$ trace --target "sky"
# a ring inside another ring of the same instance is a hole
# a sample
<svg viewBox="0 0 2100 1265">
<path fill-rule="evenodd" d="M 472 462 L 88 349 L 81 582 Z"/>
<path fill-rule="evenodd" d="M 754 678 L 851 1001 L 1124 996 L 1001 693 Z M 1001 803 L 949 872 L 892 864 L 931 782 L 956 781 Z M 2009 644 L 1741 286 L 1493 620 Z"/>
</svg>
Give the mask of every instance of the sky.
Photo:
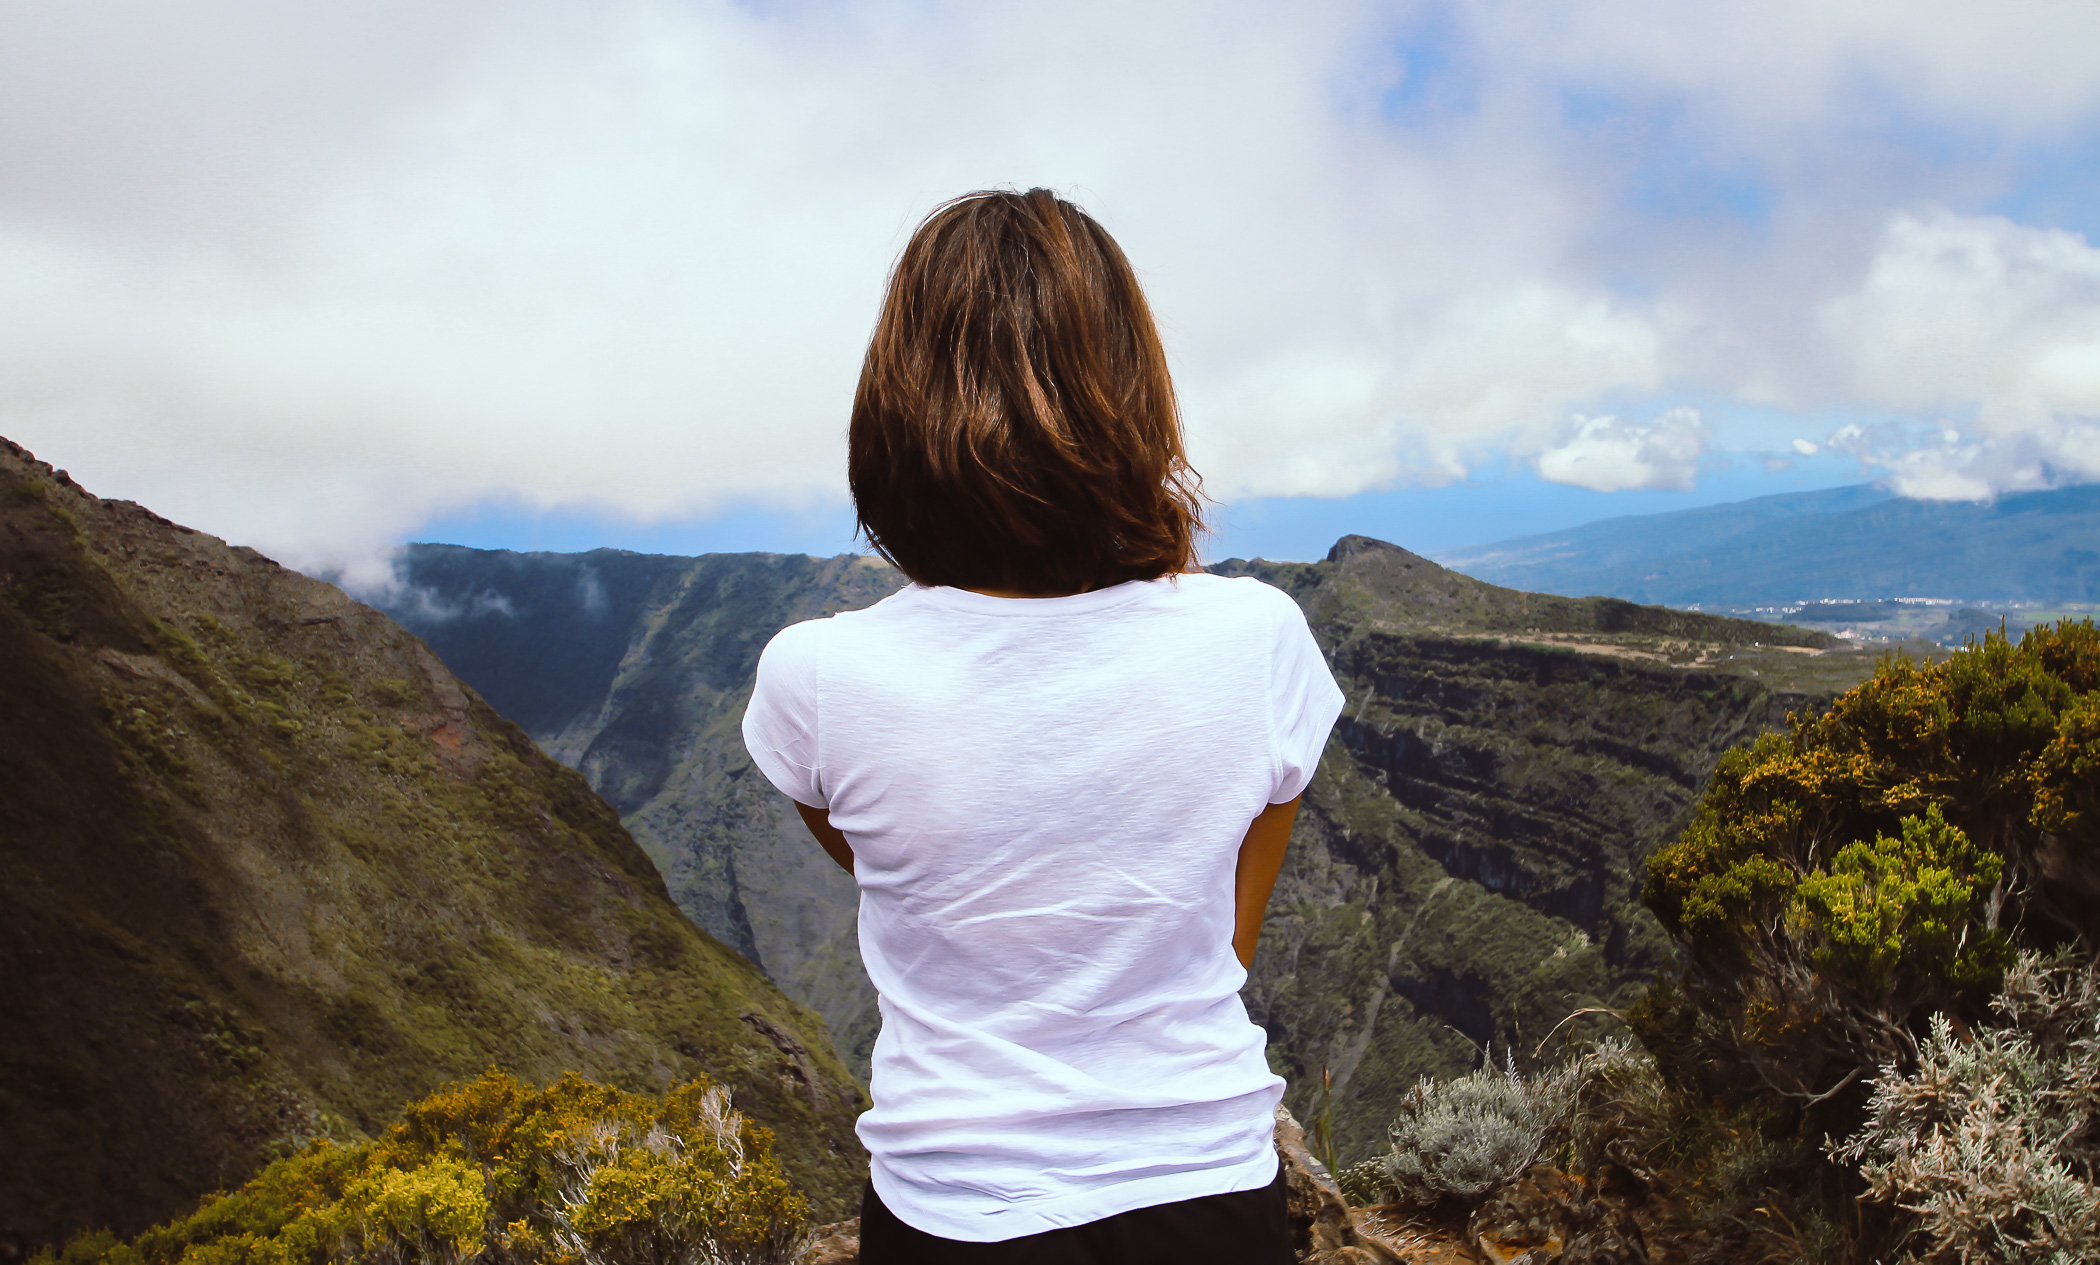
<svg viewBox="0 0 2100 1265">
<path fill-rule="evenodd" d="M 922 215 L 969 188 L 1046 185 L 1082 203 L 1123 243 L 1163 321 L 1196 465 L 1214 502 L 1210 556 L 1316 557 L 1344 531 L 1378 535 L 1429 553 L 1585 521 L 1863 481 L 1942 500 L 2100 480 L 2100 4 L 2085 1 L 1553 0 L 1058 3 L 355 0 L 338 2 L 0 0 L 0 431 L 89 486 L 304 567 L 377 581 L 399 542 L 420 538 L 503 548 L 836 551 L 853 548 L 843 477 L 845 412 L 889 264 Z"/>
</svg>

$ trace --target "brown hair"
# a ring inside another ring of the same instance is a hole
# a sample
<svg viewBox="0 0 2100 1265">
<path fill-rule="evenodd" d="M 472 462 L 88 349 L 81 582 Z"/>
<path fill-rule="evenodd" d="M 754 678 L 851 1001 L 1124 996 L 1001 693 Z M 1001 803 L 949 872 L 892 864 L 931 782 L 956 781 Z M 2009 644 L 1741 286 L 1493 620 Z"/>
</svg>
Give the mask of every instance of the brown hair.
<svg viewBox="0 0 2100 1265">
<path fill-rule="evenodd" d="M 1039 187 L 1024 193 L 981 190 L 944 203 L 918 227 L 894 268 L 855 394 L 849 434 L 849 480 L 860 530 L 876 551 L 919 584 L 1072 593 L 1189 570 L 1200 523 L 1200 482 L 1186 463 L 1180 421 L 1163 348 L 1133 269 L 1108 232 L 1076 206 Z"/>
</svg>

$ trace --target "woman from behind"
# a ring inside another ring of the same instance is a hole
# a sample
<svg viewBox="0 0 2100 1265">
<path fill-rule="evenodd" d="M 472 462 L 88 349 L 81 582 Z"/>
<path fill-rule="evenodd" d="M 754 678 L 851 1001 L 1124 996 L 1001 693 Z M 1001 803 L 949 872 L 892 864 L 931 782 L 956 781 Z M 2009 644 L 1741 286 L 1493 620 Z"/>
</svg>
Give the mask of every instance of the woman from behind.
<svg viewBox="0 0 2100 1265">
<path fill-rule="evenodd" d="M 865 1265 L 1284 1265 L 1292 1259 L 1272 1130 L 1282 1088 L 1239 998 L 1296 808 L 1343 700 L 1299 611 L 1286 595 L 1251 578 L 1221 579 L 1194 568 L 1200 511 L 1163 349 L 1134 272 L 1110 235 L 1075 205 L 1040 190 L 974 193 L 940 207 L 918 228 L 895 268 L 852 407 L 848 472 L 862 533 L 912 584 L 871 608 L 787 627 L 765 649 L 743 734 L 755 762 L 861 888 L 859 942 L 883 1015 L 860 1133 L 872 1156 L 861 1229 Z"/>
</svg>

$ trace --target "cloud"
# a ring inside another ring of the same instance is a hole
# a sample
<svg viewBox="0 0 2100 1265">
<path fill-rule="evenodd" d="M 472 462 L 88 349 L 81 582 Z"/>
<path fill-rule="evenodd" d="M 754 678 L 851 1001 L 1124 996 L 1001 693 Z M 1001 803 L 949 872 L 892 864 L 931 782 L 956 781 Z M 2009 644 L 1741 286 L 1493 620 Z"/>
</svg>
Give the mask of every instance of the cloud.
<svg viewBox="0 0 2100 1265">
<path fill-rule="evenodd" d="M 1962 216 L 1942 210 L 1894 219 L 1860 287 L 1827 306 L 1822 317 L 1834 348 L 1851 369 L 1851 393 L 1858 401 L 1913 414 L 1961 418 L 1969 436 L 1944 423 L 1915 444 L 1898 429 L 1869 433 L 1853 427 L 1831 441 L 1887 472 L 1892 488 L 1906 495 L 1937 499 L 1979 499 L 2000 492 L 2100 479 L 2100 251 L 2072 233 L 2021 226 L 1999 217 Z"/>
<path fill-rule="evenodd" d="M 1196 459 L 1214 496 L 1341 495 L 1399 483 L 1447 483 L 1511 456 L 1584 487 L 1682 487 L 1710 436 L 1667 408 L 1688 395 L 1808 408 L 1836 401 L 1958 419 L 1975 453 L 1934 446 L 1896 478 L 1924 487 L 1943 468 L 1997 487 L 2092 470 L 2091 248 L 2074 235 L 1928 207 L 1993 187 L 1996 159 L 1946 159 L 1936 127 L 2009 145 L 2089 124 L 2100 98 L 2082 54 L 2100 40 L 2100 11 L 2084 5 L 1665 4 L 1658 0 L 1440 5 L 1413 0 L 1072 4 L 672 0 L 303 6 L 204 0 L 181 13 L 130 3 L 18 6 L 0 66 L 0 430 L 112 493 L 306 565 L 364 566 L 436 515 L 489 501 L 663 521 L 745 505 L 814 505 L 842 497 L 844 414 L 885 271 L 913 222 L 942 197 L 982 185 L 1050 183 L 1095 210 L 1139 264 L 1170 341 Z M 1663 174 L 1712 169 L 1750 189 L 1752 232 L 1653 193 Z M 1887 119 L 1926 129 L 1911 145 Z"/>
<path fill-rule="evenodd" d="M 1611 415 L 1574 419 L 1565 441 L 1537 455 L 1533 464 L 1542 479 L 1604 492 L 1649 489 L 1687 490 L 1692 487 L 1712 429 L 1694 409 L 1677 407 L 1644 427 Z"/>
<path fill-rule="evenodd" d="M 1491 119 L 1466 126 L 1511 160 L 1486 163 L 1403 139 L 1357 113 L 1396 72 L 1361 69 L 1352 50 L 1391 18 L 1362 4 L 932 8 L 883 2 L 849 10 L 642 1 L 588 24 L 528 5 L 516 23 L 404 24 L 408 69 L 386 70 L 385 7 L 340 46 L 327 38 L 343 20 L 223 4 L 210 25 L 233 50 L 192 34 L 144 92 L 70 125 L 15 126 L 13 149 L 49 154 L 100 149 L 137 184 L 51 158 L 33 195 L 0 210 L 0 425 L 105 487 L 298 560 L 383 547 L 434 514 L 491 498 L 660 520 L 748 502 L 807 503 L 840 495 L 844 412 L 887 266 L 912 222 L 942 196 L 981 185 L 1052 183 L 1107 220 L 1144 271 L 1177 353 L 1195 454 L 1219 495 L 1340 495 L 1405 479 L 1448 481 L 1500 441 L 1538 435 L 1597 393 L 1657 382 L 1654 313 L 1552 263 L 1561 211 L 1522 170 L 1536 147 Z M 49 88 L 133 71 L 143 48 L 104 49 L 70 28 L 41 51 L 77 62 Z M 122 123 L 151 114 L 153 145 L 128 143 Z M 311 71 L 323 104 L 299 99 Z"/>
<path fill-rule="evenodd" d="M 1949 428 L 1922 435 L 1898 424 L 1843 427 L 1829 438 L 1828 448 L 1857 457 L 1865 468 L 1879 471 L 1883 482 L 1898 494 L 1920 499 L 1988 501 L 2005 492 L 2041 490 L 2091 480 L 2100 468 L 2100 424 L 2088 419 L 2060 419 L 2051 423 L 1991 438 L 1977 438 Z"/>
<path fill-rule="evenodd" d="M 2020 0 L 1986 7 L 1959 0 L 1780 0 L 1686 6 L 1666 0 L 1489 0 L 1455 9 L 1507 73 L 1527 75 L 1550 90 L 1571 82 L 1674 97 L 1688 110 L 1740 134 L 1759 131 L 1772 140 L 1787 136 L 1786 129 L 1882 128 L 1895 98 L 1919 116 L 1978 120 L 2010 130 L 2052 128 L 2084 117 L 2100 103 L 2100 79 L 2091 74 L 2089 50 L 2100 40 L 2100 12 L 2089 6 Z"/>
<path fill-rule="evenodd" d="M 330 581 L 360 600 L 383 609 L 416 626 L 442 625 L 466 618 L 516 618 L 516 607 L 509 597 L 490 587 L 462 598 L 447 597 L 431 586 L 414 584 L 407 579 L 402 549 L 381 550 L 353 560 L 352 565 L 318 565 L 312 574 Z"/>
<path fill-rule="evenodd" d="M 1548 440 L 1570 408 L 1608 390 L 1650 388 L 1658 382 L 1663 316 L 1597 292 L 1531 281 L 1502 291 L 1447 299 L 1433 322 L 1383 339 L 1361 335 L 1254 352 L 1243 365 L 1203 364 L 1187 389 L 1193 430 L 1192 455 L 1214 496 L 1305 495 L 1339 496 L 1391 483 L 1444 484 L 1464 477 L 1476 452 L 1497 441 L 1529 452 Z"/>
</svg>

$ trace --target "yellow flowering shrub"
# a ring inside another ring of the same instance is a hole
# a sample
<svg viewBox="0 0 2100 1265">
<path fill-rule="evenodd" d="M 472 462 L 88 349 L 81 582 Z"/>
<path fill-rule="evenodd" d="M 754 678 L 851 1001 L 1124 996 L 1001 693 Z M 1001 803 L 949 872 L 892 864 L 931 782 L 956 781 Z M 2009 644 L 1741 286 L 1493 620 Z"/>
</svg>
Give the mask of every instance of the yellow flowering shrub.
<svg viewBox="0 0 2100 1265">
<path fill-rule="evenodd" d="M 570 1075 L 542 1088 L 493 1071 L 472 1082 L 448 1087 L 404 1109 L 400 1120 L 379 1139 L 351 1148 L 323 1141 L 272 1165 L 238 1190 L 212 1197 L 191 1216 L 149 1230 L 128 1244 L 100 1231 L 33 1258 L 32 1265 L 577 1265 L 769 1265 L 790 1260 L 805 1226 L 807 1207 L 773 1156 L 771 1135 L 732 1109 L 727 1089 L 701 1081 L 678 1086 L 659 1098 L 627 1093 Z"/>
<path fill-rule="evenodd" d="M 1849 1089 L 1850 1111 L 1864 1099 L 1863 1077 L 1880 1065 L 1911 1066 L 1933 1012 L 1977 1018 L 2014 948 L 2100 942 L 2100 905 L 2084 893 L 2100 880 L 2100 632 L 2089 619 L 2029 631 L 2018 643 L 1994 633 L 1935 665 L 1892 656 L 1820 716 L 1790 718 L 1789 728 L 1724 756 L 1687 829 L 1650 861 L 1643 898 L 1685 950 L 1685 969 L 1653 991 L 1634 1016 L 1637 1030 L 1666 1064 L 1732 1093 L 1810 1109 Z"/>
<path fill-rule="evenodd" d="M 2035 786 L 2034 825 L 2063 842 L 2056 845 L 2089 854 L 2100 835 L 2100 690 L 2082 696 L 2059 720 L 2057 735 L 2036 760 L 2030 776 Z"/>
</svg>

